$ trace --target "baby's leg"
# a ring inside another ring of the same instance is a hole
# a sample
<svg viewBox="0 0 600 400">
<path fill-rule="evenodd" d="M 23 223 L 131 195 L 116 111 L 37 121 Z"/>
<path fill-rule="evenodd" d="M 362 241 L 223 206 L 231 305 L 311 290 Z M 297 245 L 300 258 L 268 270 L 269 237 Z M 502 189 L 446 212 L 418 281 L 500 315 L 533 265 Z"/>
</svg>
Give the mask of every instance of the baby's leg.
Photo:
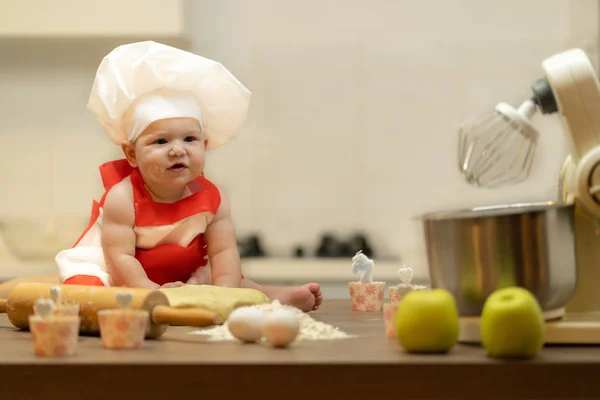
<svg viewBox="0 0 600 400">
<path fill-rule="evenodd" d="M 20 283 L 36 283 L 59 284 L 60 282 L 58 276 L 31 276 L 29 277 L 25 277 L 12 279 L 4 282 L 0 283 L 0 298 L 6 299 L 13 288 Z"/>
<path fill-rule="evenodd" d="M 260 291 L 266 295 L 272 300 L 278 300 L 283 304 L 294 306 L 306 312 L 318 309 L 322 302 L 322 295 L 319 284 L 315 283 L 311 283 L 300 286 L 283 287 L 271 286 L 266 286 L 260 285 L 253 281 L 247 278 L 243 278 L 241 283 L 241 287 L 255 289 Z"/>
<path fill-rule="evenodd" d="M 316 310 L 319 308 L 322 302 L 322 295 L 319 284 L 315 283 L 311 283 L 300 286 L 287 287 L 265 286 L 259 284 L 247 278 L 241 279 L 241 287 L 244 288 L 254 289 L 260 291 L 272 300 L 278 300 L 283 304 L 294 306 L 306 312 Z M 195 274 L 201 276 L 205 284 L 212 284 L 210 268 L 200 268 Z"/>
</svg>

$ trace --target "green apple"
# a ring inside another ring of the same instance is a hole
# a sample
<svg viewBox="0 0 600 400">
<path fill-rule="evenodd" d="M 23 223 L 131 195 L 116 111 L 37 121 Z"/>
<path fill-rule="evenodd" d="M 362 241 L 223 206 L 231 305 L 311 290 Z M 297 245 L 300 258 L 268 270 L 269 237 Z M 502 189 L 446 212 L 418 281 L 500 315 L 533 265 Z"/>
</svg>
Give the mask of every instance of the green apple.
<svg viewBox="0 0 600 400">
<path fill-rule="evenodd" d="M 529 358 L 534 356 L 540 351 L 544 344 L 545 322 L 542 310 L 537 300 L 532 293 L 522 287 L 509 287 L 496 290 L 485 301 L 481 316 L 481 337 L 482 345 L 490 356 L 501 358 Z"/>
<path fill-rule="evenodd" d="M 399 344 L 407 351 L 413 353 L 447 353 L 455 346 L 458 340 L 459 326 L 458 313 L 454 297 L 448 291 L 441 289 L 433 289 L 421 291 L 411 291 L 405 295 L 398 308 L 396 316 L 396 337 Z"/>
</svg>

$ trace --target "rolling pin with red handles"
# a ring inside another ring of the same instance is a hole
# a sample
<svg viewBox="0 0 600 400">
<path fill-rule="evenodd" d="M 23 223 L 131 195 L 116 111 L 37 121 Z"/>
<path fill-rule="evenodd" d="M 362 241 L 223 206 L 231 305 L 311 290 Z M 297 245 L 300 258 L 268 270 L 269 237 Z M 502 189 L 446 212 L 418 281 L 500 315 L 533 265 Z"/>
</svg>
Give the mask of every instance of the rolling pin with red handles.
<svg viewBox="0 0 600 400">
<path fill-rule="evenodd" d="M 134 288 L 110 287 L 76 285 L 56 285 L 43 283 L 20 283 L 12 289 L 7 299 L 0 299 L 0 312 L 7 313 L 10 322 L 19 329 L 29 329 L 29 316 L 34 314 L 33 304 L 40 298 L 50 298 L 50 287 L 57 286 L 61 289 L 62 302 L 80 304 L 80 333 L 99 334 L 98 310 L 117 308 L 116 293 L 126 290 L 133 294 L 132 308 L 145 310 L 149 312 L 150 319 L 146 338 L 152 339 L 160 337 L 170 325 L 178 325 L 200 327 L 206 327 L 222 323 L 219 316 L 212 312 L 198 308 L 179 308 L 171 307 L 168 299 L 165 294 L 157 290 Z"/>
</svg>

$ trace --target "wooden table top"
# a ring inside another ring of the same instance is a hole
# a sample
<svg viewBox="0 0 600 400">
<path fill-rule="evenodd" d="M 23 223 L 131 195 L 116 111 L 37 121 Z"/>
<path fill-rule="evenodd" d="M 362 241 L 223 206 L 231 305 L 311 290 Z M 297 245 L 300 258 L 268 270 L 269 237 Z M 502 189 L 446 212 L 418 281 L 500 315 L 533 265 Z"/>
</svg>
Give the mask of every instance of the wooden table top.
<svg viewBox="0 0 600 400">
<path fill-rule="evenodd" d="M 600 374 L 600 347 L 564 346 L 546 347 L 536 359 L 525 361 L 505 361 L 490 359 L 481 347 L 458 345 L 447 355 L 413 355 L 405 353 L 396 342 L 385 338 L 382 312 L 351 312 L 349 301 L 331 300 L 324 303 L 321 310 L 311 314 L 313 318 L 329 323 L 356 337 L 347 339 L 316 341 L 297 341 L 288 349 L 274 349 L 266 345 L 231 342 L 208 342 L 203 336 L 187 334 L 194 328 L 171 326 L 160 340 L 146 341 L 141 349 L 126 351 L 102 349 L 99 337 L 80 337 L 77 355 L 65 358 L 39 358 L 34 356 L 29 333 L 15 330 L 4 315 L 0 315 L 0 393 L 14 393 L 21 399 L 31 398 L 62 399 L 75 398 L 100 399 L 128 397 L 140 394 L 144 397 L 187 396 L 194 391 L 202 395 L 217 393 L 223 395 L 234 394 L 252 398 L 252 392 L 262 399 L 304 397 L 309 390 L 317 398 L 353 398 L 394 394 L 404 398 L 504 398 L 600 398 L 600 389 L 596 383 Z"/>
</svg>

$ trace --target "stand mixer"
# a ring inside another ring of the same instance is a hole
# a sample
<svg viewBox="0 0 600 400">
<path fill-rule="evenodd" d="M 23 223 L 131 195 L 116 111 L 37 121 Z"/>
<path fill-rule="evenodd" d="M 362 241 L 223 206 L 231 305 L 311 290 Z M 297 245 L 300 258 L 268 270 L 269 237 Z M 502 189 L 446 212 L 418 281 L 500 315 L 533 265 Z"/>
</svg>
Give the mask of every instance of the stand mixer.
<svg viewBox="0 0 600 400">
<path fill-rule="evenodd" d="M 525 101 L 516 109 L 505 103 L 498 104 L 492 113 L 469 121 L 459 130 L 459 168 L 466 181 L 475 186 L 493 188 L 522 182 L 528 177 L 533 160 L 539 134 L 531 119 L 538 110 L 543 114 L 557 114 L 570 142 L 570 154 L 565 161 L 560 172 L 559 183 L 559 196 L 564 203 L 574 204 L 574 217 L 577 264 L 577 286 L 574 294 L 566 307 L 566 314 L 559 317 L 546 316 L 547 320 L 546 343 L 573 344 L 577 343 L 600 344 L 600 294 L 597 289 L 600 278 L 600 85 L 590 60 L 581 49 L 572 49 L 552 56 L 541 62 L 545 77 L 535 82 L 532 88 L 533 96 Z M 480 317 L 462 317 L 461 322 L 461 342 L 479 342 Z"/>
</svg>

